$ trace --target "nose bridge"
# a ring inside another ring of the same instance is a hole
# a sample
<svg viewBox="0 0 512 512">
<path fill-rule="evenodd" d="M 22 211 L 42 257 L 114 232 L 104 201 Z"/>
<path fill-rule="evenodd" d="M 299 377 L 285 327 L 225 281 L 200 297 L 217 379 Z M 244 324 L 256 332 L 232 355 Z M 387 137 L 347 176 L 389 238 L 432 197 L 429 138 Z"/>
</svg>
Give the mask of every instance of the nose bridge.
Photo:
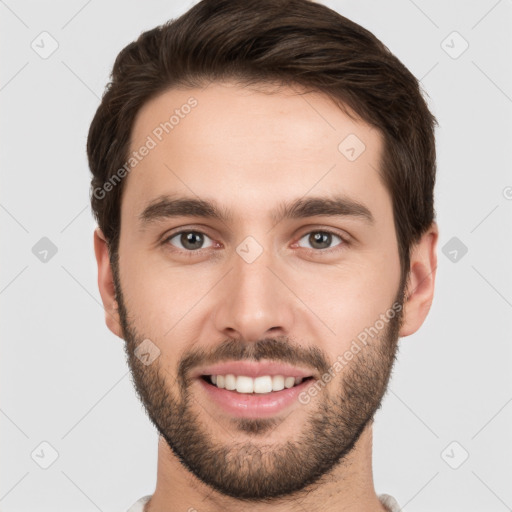
<svg viewBox="0 0 512 512">
<path fill-rule="evenodd" d="M 221 293 L 222 297 L 217 304 L 216 318 L 217 328 L 227 335 L 232 336 L 234 332 L 247 341 L 255 341 L 269 335 L 269 330 L 273 330 L 272 335 L 287 333 L 292 325 L 292 304 L 284 286 L 276 276 L 277 270 L 277 255 L 269 248 L 273 245 L 267 240 L 269 246 L 265 247 L 252 237 L 247 237 L 237 247 L 232 256 L 231 270 L 226 277 L 226 281 Z"/>
</svg>

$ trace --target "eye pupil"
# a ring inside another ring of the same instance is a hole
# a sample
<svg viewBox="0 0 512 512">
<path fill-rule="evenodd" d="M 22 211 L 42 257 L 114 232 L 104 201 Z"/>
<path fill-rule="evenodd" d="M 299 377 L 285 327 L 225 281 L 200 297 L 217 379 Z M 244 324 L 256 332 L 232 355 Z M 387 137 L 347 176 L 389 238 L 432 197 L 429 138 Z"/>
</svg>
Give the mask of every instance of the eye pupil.
<svg viewBox="0 0 512 512">
<path fill-rule="evenodd" d="M 200 249 L 203 242 L 203 235 L 199 233 L 194 232 L 181 233 L 180 241 L 185 248 L 190 249 Z"/>
</svg>

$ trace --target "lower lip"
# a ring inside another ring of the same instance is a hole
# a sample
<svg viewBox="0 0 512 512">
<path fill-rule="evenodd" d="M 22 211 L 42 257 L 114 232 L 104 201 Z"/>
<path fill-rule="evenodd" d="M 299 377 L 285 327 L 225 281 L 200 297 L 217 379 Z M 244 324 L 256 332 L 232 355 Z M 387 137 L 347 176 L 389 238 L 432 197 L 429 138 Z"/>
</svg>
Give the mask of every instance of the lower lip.
<svg viewBox="0 0 512 512">
<path fill-rule="evenodd" d="M 307 379 L 300 384 L 290 388 L 278 391 L 261 394 L 255 393 L 241 393 L 220 388 L 207 382 L 201 378 L 197 378 L 198 381 L 210 399 L 230 415 L 245 418 L 263 418 L 273 416 L 283 411 L 294 403 L 299 403 L 298 397 L 313 381 L 313 379 Z"/>
</svg>

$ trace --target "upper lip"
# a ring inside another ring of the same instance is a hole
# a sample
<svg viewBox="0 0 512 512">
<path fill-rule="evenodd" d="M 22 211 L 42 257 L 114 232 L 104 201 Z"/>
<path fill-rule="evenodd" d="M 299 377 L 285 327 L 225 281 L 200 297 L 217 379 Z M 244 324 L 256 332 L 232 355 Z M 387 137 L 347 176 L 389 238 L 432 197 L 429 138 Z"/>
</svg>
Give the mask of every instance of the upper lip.
<svg viewBox="0 0 512 512">
<path fill-rule="evenodd" d="M 254 378 L 267 375 L 272 376 L 279 375 L 303 378 L 312 377 L 314 372 L 305 368 L 298 367 L 284 363 L 269 361 L 265 362 L 245 361 L 227 361 L 200 368 L 192 373 L 192 378 L 208 375 L 225 375 L 229 374 L 246 376 Z"/>
</svg>

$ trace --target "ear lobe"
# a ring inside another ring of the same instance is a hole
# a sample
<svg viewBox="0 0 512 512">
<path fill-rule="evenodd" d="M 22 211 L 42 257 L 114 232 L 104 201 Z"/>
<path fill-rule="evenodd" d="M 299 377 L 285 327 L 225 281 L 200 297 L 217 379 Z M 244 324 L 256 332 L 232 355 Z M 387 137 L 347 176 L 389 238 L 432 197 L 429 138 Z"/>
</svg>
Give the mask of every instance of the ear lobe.
<svg viewBox="0 0 512 512">
<path fill-rule="evenodd" d="M 418 243 L 412 248 L 410 259 L 410 272 L 404 305 L 403 323 L 399 335 L 401 337 L 409 336 L 418 330 L 426 318 L 432 304 L 434 293 L 437 264 L 437 252 L 438 230 L 437 224 L 434 222 Z"/>
<path fill-rule="evenodd" d="M 110 261 L 107 241 L 99 227 L 94 230 L 94 247 L 98 270 L 98 286 L 105 313 L 105 321 L 108 328 L 117 336 L 122 338 L 122 335 L 118 310 L 118 306 Z"/>
</svg>

